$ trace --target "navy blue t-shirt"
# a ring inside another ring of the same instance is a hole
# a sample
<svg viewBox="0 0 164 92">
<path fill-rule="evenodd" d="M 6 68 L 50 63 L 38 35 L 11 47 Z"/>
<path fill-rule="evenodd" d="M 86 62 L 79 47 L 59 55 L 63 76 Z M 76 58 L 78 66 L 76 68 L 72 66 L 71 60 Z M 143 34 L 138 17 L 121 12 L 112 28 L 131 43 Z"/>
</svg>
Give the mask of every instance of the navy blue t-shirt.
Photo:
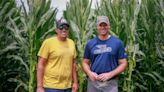
<svg viewBox="0 0 164 92">
<path fill-rule="evenodd" d="M 91 67 L 90 65 L 91 71 L 98 73 L 96 74 L 99 74 L 112 71 L 113 70 L 118 66 L 118 60 L 121 59 L 127 58 L 127 53 L 126 55 L 125 50 L 123 44 L 121 40 L 113 36 L 110 37 L 106 40 L 101 40 L 97 37 L 94 38 L 90 40 L 87 44 L 85 48 L 84 57 L 85 59 L 89 59 L 91 63 Z"/>
</svg>

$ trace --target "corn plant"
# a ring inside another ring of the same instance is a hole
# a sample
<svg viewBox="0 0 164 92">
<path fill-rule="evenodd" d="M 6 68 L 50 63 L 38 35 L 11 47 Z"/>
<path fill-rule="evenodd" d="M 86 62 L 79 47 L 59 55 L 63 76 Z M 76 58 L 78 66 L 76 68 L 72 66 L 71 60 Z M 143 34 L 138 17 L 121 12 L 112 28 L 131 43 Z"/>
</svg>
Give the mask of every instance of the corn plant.
<svg viewBox="0 0 164 92">
<path fill-rule="evenodd" d="M 20 16 L 21 24 L 17 25 L 15 19 L 11 18 L 10 19 L 11 23 L 9 24 L 8 25 L 8 29 L 10 29 L 13 33 L 13 35 L 17 41 L 24 51 L 27 58 L 27 60 L 29 64 L 29 85 L 29 92 L 34 92 L 36 88 L 36 73 L 37 55 L 38 50 L 40 47 L 41 43 L 49 34 L 53 32 L 55 28 L 54 27 L 54 18 L 56 14 L 57 10 L 56 9 L 54 10 L 50 9 L 50 5 L 51 1 L 50 0 L 46 2 L 45 0 L 40 1 L 38 2 L 37 0 L 35 1 L 31 1 L 29 0 L 28 5 L 29 3 L 30 9 L 28 13 L 23 5 L 22 7 L 24 11 L 22 12 L 22 16 Z"/>
<path fill-rule="evenodd" d="M 126 47 L 126 51 L 128 54 L 128 61 L 129 63 L 127 71 L 123 74 L 127 76 L 127 78 L 124 78 L 124 84 L 120 84 L 123 85 L 124 85 L 123 90 L 128 92 L 132 92 L 133 88 L 132 73 L 134 71 L 136 64 L 136 58 L 135 58 L 137 53 L 139 54 L 140 52 L 138 48 L 139 45 L 134 42 L 136 41 L 135 37 L 137 25 L 137 18 L 140 7 L 140 2 L 137 0 L 122 0 L 124 1 L 118 0 L 103 0 L 100 7 L 98 7 L 97 12 L 98 15 L 105 15 L 109 17 L 111 25 L 111 29 L 110 31 L 112 35 L 115 35 L 119 37 L 124 43 Z"/>
<path fill-rule="evenodd" d="M 151 92 L 157 91 L 158 92 L 162 92 L 164 91 L 163 86 L 164 80 L 164 76 L 163 78 L 164 73 L 162 72 L 164 68 L 163 63 L 164 65 L 164 51 L 162 48 L 163 44 L 164 46 L 164 39 L 163 41 L 164 34 L 164 30 L 163 32 L 164 26 L 164 10 L 163 12 L 164 6 L 164 1 L 162 0 L 152 0 L 154 1 L 148 0 L 144 0 L 143 2 L 142 0 L 140 12 L 138 18 L 138 28 L 137 32 L 138 36 L 137 37 L 137 41 L 140 45 L 141 49 L 145 54 L 145 57 L 140 57 L 140 61 L 138 63 L 139 67 L 138 65 L 136 72 L 137 71 L 140 76 L 134 77 L 138 79 L 139 80 L 135 80 L 139 84 L 135 85 L 138 87 L 136 88 L 142 91 L 142 92 L 146 91 Z"/>
<path fill-rule="evenodd" d="M 122 90 L 128 92 L 137 92 L 138 88 L 141 91 L 146 92 L 144 91 L 152 92 L 156 90 L 160 91 L 164 90 L 162 89 L 158 90 L 163 86 L 157 87 L 163 83 L 163 76 L 162 78 L 163 73 L 159 72 L 163 70 L 163 58 L 163 51 L 162 47 L 163 45 L 163 41 L 161 37 L 164 37 L 163 32 L 163 1 L 161 0 L 154 1 L 148 0 L 142 1 L 144 0 L 122 0 L 124 1 L 118 0 L 102 0 L 102 1 L 99 7 L 97 8 L 96 13 L 99 15 L 106 15 L 109 17 L 111 24 L 111 34 L 117 35 L 120 39 L 122 39 L 126 47 L 126 50 L 128 54 L 128 59 L 129 65 L 127 71 L 122 75 L 121 76 L 121 84 L 119 85 L 124 85 L 123 88 L 119 86 L 120 90 Z M 153 70 L 159 66 L 161 66 L 161 68 L 160 68 L 155 71 Z M 156 88 L 152 88 L 152 86 L 156 86 Z M 141 66 L 135 66 L 137 65 L 143 65 Z M 125 76 L 127 77 L 122 77 Z"/>
<path fill-rule="evenodd" d="M 119 87 L 119 91 L 132 92 L 153 92 L 155 91 L 160 92 L 164 92 L 164 71 L 164 30 L 164 1 L 162 0 L 101 0 L 100 5 L 94 10 L 91 9 L 91 2 L 88 0 L 70 0 L 70 3 L 67 4 L 67 9 L 64 13 L 64 17 L 70 22 L 71 28 L 69 33 L 69 37 L 75 41 L 77 49 L 77 57 L 79 89 L 79 92 L 85 92 L 87 83 L 85 74 L 82 71 L 81 64 L 82 58 L 83 60 L 84 47 L 87 41 L 96 35 L 95 17 L 99 15 L 104 15 L 108 16 L 110 21 L 111 27 L 110 33 L 113 35 L 118 36 L 124 43 L 126 47 L 126 51 L 128 54 L 128 61 L 129 65 L 126 71 L 120 75 Z M 28 13 L 23 4 L 21 7 L 23 9 L 17 8 L 14 0 L 0 0 L 0 37 L 1 41 L 0 46 L 0 80 L 0 92 L 9 92 L 13 91 L 18 92 L 34 92 L 36 88 L 36 73 L 37 53 L 43 40 L 49 36 L 54 34 L 53 30 L 55 29 L 53 25 L 54 23 L 54 18 L 53 18 L 56 14 L 57 10 L 50 9 L 50 0 L 47 1 L 43 0 L 28 0 L 29 11 Z"/>
<path fill-rule="evenodd" d="M 77 66 L 78 75 L 79 87 L 79 92 L 85 92 L 86 90 L 86 81 L 87 81 L 86 77 L 83 72 L 82 69 L 81 63 L 83 59 L 84 48 L 86 43 L 93 35 L 93 34 L 95 27 L 95 23 L 93 19 L 94 19 L 93 13 L 91 9 L 91 4 L 92 0 L 89 3 L 89 0 L 70 0 L 70 1 L 67 5 L 66 11 L 64 12 L 64 16 L 70 23 L 71 27 L 69 35 L 70 38 L 74 40 L 77 48 Z"/>
<path fill-rule="evenodd" d="M 16 4 L 14 0 L 1 0 L 0 3 L 0 40 L 1 38 L 0 47 L 0 68 L 0 92 L 24 92 L 28 90 L 28 75 L 29 71 L 28 62 L 26 61 L 27 57 L 24 57 L 23 52 L 24 54 L 24 52 L 21 47 L 17 42 L 14 38 L 13 40 L 12 32 L 9 30 L 7 25 L 11 23 L 10 19 L 13 18 L 13 19 L 18 22 L 15 24 L 19 25 L 20 21 L 19 17 L 20 15 L 20 9 L 16 7 Z M 25 58 L 22 58 L 23 57 Z M 25 72 L 22 72 L 23 71 Z"/>
</svg>

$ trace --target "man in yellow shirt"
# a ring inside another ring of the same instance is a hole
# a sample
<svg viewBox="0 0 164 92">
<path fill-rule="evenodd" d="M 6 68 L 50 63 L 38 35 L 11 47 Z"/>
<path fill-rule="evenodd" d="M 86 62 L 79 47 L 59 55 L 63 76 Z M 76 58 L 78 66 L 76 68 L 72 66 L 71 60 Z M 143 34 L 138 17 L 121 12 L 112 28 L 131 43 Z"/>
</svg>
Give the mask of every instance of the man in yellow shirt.
<svg viewBox="0 0 164 92">
<path fill-rule="evenodd" d="M 65 19 L 59 19 L 61 20 L 57 21 L 56 30 L 57 36 L 47 39 L 44 41 L 38 53 L 38 57 L 37 76 L 37 92 L 69 92 L 72 86 L 72 92 L 76 92 L 78 88 L 78 84 L 76 74 L 76 64 L 75 60 L 76 56 L 75 44 L 74 43 L 71 39 L 67 38 L 69 25 Z M 73 81 L 73 85 L 72 83 Z"/>
</svg>

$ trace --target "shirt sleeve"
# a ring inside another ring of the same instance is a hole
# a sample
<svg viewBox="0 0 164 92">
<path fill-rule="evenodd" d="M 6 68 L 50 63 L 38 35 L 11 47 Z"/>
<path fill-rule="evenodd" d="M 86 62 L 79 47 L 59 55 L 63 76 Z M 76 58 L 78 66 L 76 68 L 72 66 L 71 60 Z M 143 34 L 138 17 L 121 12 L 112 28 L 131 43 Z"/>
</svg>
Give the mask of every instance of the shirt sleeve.
<svg viewBox="0 0 164 92">
<path fill-rule="evenodd" d="M 74 43 L 74 60 L 77 56 L 75 44 Z"/>
<path fill-rule="evenodd" d="M 125 48 L 122 42 L 120 42 L 120 44 L 118 54 L 118 59 L 122 59 L 127 58 L 127 55 L 125 51 Z"/>
<path fill-rule="evenodd" d="M 47 41 L 44 41 L 41 47 L 40 48 L 39 53 L 38 51 L 38 56 L 39 56 L 46 59 L 48 58 L 49 49 Z"/>
<path fill-rule="evenodd" d="M 84 59 L 90 59 L 90 53 L 89 44 L 87 43 L 86 47 L 85 45 L 84 55 Z"/>
</svg>

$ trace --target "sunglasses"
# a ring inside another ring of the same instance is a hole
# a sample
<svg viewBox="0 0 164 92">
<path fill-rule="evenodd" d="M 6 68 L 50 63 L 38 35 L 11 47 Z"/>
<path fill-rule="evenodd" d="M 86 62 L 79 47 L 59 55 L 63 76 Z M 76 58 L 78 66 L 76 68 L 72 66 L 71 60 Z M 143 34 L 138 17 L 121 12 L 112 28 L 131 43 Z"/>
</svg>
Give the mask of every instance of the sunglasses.
<svg viewBox="0 0 164 92">
<path fill-rule="evenodd" d="M 62 29 L 68 30 L 70 28 L 66 25 L 63 25 L 59 27 L 59 30 L 64 30 Z"/>
</svg>

